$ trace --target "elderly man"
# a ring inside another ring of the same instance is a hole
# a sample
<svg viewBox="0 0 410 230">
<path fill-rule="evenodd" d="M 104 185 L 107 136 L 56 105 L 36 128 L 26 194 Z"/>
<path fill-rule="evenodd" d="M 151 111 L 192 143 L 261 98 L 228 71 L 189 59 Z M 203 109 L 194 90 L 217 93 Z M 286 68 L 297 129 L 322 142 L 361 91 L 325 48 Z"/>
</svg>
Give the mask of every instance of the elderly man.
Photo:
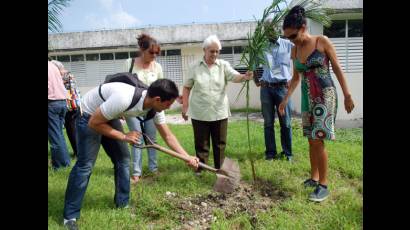
<svg viewBox="0 0 410 230">
<path fill-rule="evenodd" d="M 195 146 L 196 154 L 200 161 L 207 164 L 208 160 L 210 144 L 210 137 L 212 138 L 213 152 L 215 168 L 219 169 L 223 162 L 226 143 L 228 118 L 230 115 L 229 103 L 226 91 L 227 82 L 231 81 L 239 83 L 253 78 L 253 74 L 250 70 L 245 74 L 241 74 L 232 68 L 228 62 L 217 58 L 222 47 L 220 42 L 216 35 L 212 35 L 204 40 L 203 45 L 204 55 L 203 59 L 195 63 L 190 67 L 187 78 L 184 85 L 182 98 L 183 102 L 182 111 L 182 117 L 186 120 L 191 116 L 194 134 Z M 197 169 L 198 176 L 201 169 Z"/>
</svg>

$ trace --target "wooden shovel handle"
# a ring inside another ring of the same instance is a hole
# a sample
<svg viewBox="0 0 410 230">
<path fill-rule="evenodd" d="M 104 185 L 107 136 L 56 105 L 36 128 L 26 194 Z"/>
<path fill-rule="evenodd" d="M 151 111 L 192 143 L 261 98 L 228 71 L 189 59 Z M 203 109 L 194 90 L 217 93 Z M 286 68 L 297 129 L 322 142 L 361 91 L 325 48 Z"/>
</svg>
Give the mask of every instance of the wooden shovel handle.
<svg viewBox="0 0 410 230">
<path fill-rule="evenodd" d="M 171 150 L 161 146 L 157 144 L 151 143 L 152 144 L 141 146 L 137 146 L 140 148 L 153 148 L 165 153 L 174 157 L 178 158 L 187 162 L 191 160 L 190 156 L 183 155 Z M 208 170 L 212 172 L 217 172 L 218 170 L 201 162 L 199 162 L 199 167 Z"/>
<path fill-rule="evenodd" d="M 154 143 L 144 132 L 143 134 L 144 138 L 146 142 L 149 142 L 144 146 L 136 146 L 134 147 L 145 148 L 154 148 L 165 153 L 177 158 L 181 159 L 187 162 L 190 161 L 190 156 L 182 155 L 176 152 L 166 148 Z M 203 168 L 212 172 L 217 172 L 218 170 L 201 162 L 199 162 L 199 167 Z"/>
</svg>

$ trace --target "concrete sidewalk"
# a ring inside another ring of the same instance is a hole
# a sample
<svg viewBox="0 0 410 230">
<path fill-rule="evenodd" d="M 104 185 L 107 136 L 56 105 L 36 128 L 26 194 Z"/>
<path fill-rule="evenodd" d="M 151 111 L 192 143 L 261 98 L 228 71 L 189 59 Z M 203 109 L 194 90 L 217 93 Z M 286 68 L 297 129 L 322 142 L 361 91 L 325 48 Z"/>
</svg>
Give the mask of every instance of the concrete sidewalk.
<svg viewBox="0 0 410 230">
<path fill-rule="evenodd" d="M 335 127 L 336 128 L 363 128 L 363 119 L 357 119 L 353 120 L 336 120 Z M 166 118 L 167 123 L 172 124 L 191 124 L 191 122 L 189 118 L 188 121 L 184 121 L 181 115 L 182 114 L 168 114 L 167 113 Z M 232 113 L 232 116 L 228 118 L 230 123 L 231 122 L 232 122 L 240 120 L 246 120 L 246 113 L 242 112 L 234 112 L 236 113 Z M 249 116 L 250 120 L 260 122 L 262 123 L 264 121 L 261 112 L 253 112 L 255 113 L 250 113 Z M 301 123 L 301 119 L 300 116 L 294 114 L 292 115 L 292 119 L 297 121 Z"/>
</svg>

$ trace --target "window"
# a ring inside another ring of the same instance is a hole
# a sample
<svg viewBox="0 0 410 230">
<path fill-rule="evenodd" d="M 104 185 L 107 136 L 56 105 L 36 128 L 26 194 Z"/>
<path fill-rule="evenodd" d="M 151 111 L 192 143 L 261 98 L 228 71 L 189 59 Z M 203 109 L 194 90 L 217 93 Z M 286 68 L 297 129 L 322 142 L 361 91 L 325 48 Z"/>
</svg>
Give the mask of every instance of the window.
<svg viewBox="0 0 410 230">
<path fill-rule="evenodd" d="M 114 58 L 114 57 L 113 53 L 101 53 L 100 56 L 101 60 L 113 60 Z"/>
<path fill-rule="evenodd" d="M 235 54 L 239 54 L 243 52 L 243 47 L 239 46 L 234 46 L 234 52 Z"/>
<path fill-rule="evenodd" d="M 176 49 L 172 50 L 167 50 L 166 53 L 167 56 L 172 56 L 181 55 L 181 50 L 179 49 Z"/>
<path fill-rule="evenodd" d="M 82 55 L 71 55 L 71 61 L 74 62 L 80 61 L 84 61 L 84 55 L 80 54 Z"/>
<path fill-rule="evenodd" d="M 137 57 L 137 52 L 130 52 L 130 57 L 133 58 Z"/>
<path fill-rule="evenodd" d="M 98 61 L 99 59 L 99 54 L 86 54 L 86 60 L 89 61 Z"/>
<path fill-rule="evenodd" d="M 346 20 L 334 20 L 329 28 L 324 27 L 324 34 L 325 35 L 330 38 L 342 38 L 346 37 Z"/>
<path fill-rule="evenodd" d="M 128 59 L 128 56 L 129 58 L 128 52 L 118 52 L 116 53 L 115 54 L 115 58 L 116 60 L 123 59 Z"/>
<path fill-rule="evenodd" d="M 161 50 L 160 55 L 161 56 L 165 56 L 165 50 Z"/>
<path fill-rule="evenodd" d="M 343 38 L 347 36 L 347 37 L 363 37 L 363 21 L 362 19 L 358 19 L 352 20 L 354 19 L 350 20 L 337 20 L 333 21 L 331 27 L 329 28 L 324 28 L 324 35 L 328 36 L 330 38 Z M 346 36 L 346 21 L 348 25 L 348 31 Z"/>
<path fill-rule="evenodd" d="M 70 62 L 70 56 L 69 55 L 65 55 L 63 56 L 57 56 L 57 60 L 61 62 Z"/>
<path fill-rule="evenodd" d="M 361 20 L 348 20 L 348 37 L 363 37 L 363 20 L 359 19 Z"/>
<path fill-rule="evenodd" d="M 220 54 L 232 54 L 232 47 L 222 47 L 221 51 L 220 49 Z"/>
</svg>

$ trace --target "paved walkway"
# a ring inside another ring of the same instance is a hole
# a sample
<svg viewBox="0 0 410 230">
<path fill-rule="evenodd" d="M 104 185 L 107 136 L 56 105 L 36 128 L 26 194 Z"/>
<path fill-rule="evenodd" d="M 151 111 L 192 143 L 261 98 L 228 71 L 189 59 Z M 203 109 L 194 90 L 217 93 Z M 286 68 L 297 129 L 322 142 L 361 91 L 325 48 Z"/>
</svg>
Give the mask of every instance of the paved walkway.
<svg viewBox="0 0 410 230">
<path fill-rule="evenodd" d="M 363 128 L 363 119 L 357 119 L 353 120 L 337 120 L 335 124 L 336 128 Z M 191 124 L 191 122 L 189 118 L 188 121 L 184 121 L 181 115 L 179 114 L 168 114 L 170 115 L 166 115 L 166 117 L 167 123 L 172 124 Z M 232 113 L 232 117 L 229 117 L 229 122 L 231 122 L 241 120 L 246 120 L 246 113 L 239 112 L 237 113 Z M 263 118 L 261 113 L 259 112 L 254 112 L 256 113 L 251 113 L 249 114 L 250 120 L 259 122 L 263 122 Z M 293 119 L 296 120 L 301 123 L 301 118 L 298 116 L 293 115 Z"/>
</svg>

